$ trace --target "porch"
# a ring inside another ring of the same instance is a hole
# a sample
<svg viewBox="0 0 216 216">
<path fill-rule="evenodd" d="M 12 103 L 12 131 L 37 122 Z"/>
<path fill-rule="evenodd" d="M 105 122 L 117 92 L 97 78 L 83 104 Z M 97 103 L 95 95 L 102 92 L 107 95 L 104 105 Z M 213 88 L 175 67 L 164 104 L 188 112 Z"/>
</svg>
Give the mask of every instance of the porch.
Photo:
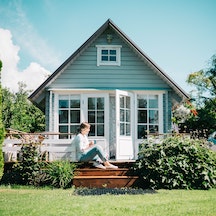
<svg viewBox="0 0 216 216">
<path fill-rule="evenodd" d="M 133 171 L 135 160 L 122 160 L 120 161 L 112 160 L 111 163 L 116 165 L 120 168 L 116 169 L 108 169 L 104 170 L 93 167 L 92 162 L 86 163 L 81 163 L 76 161 L 75 152 L 75 146 L 71 146 L 72 139 L 50 139 L 50 136 L 55 136 L 60 134 L 52 133 L 54 134 L 49 133 L 31 134 L 27 133 L 10 131 L 7 137 L 4 141 L 3 147 L 3 151 L 5 164 L 5 172 L 10 172 L 14 163 L 22 160 L 21 149 L 24 144 L 30 144 L 35 143 L 38 147 L 38 151 L 39 155 L 38 160 L 44 160 L 50 162 L 57 160 L 67 160 L 71 162 L 71 163 L 75 163 L 77 167 L 75 171 L 75 175 L 73 179 L 72 184 L 76 187 L 99 188 L 112 188 L 135 187 L 138 183 L 139 179 Z"/>
</svg>

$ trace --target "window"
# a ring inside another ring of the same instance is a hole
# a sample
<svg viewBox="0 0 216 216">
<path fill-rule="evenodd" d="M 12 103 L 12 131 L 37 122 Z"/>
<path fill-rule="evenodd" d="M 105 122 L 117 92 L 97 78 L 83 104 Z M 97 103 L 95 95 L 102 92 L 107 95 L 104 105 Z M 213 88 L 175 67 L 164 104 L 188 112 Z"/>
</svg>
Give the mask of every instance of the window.
<svg viewBox="0 0 216 216">
<path fill-rule="evenodd" d="M 157 133 L 159 130 L 159 110 L 158 99 L 158 95 L 138 95 L 137 98 L 137 125 L 138 139 L 145 138 L 147 131 L 150 133 Z"/>
<path fill-rule="evenodd" d="M 105 46 L 101 45 L 97 45 L 97 66 L 104 65 L 115 65 L 120 66 L 120 54 L 121 46 L 117 45 L 107 45 Z"/>
<path fill-rule="evenodd" d="M 131 123 L 131 114 L 130 105 L 131 107 L 130 102 L 130 97 L 121 95 L 120 98 L 120 135 L 125 136 L 130 136 L 131 134 L 130 127 L 131 129 L 130 121 Z"/>
<path fill-rule="evenodd" d="M 58 104 L 58 131 L 62 134 L 58 136 L 61 139 L 68 139 L 73 136 L 67 133 L 74 134 L 78 132 L 81 121 L 88 121 L 91 125 L 91 129 L 88 136 L 105 136 L 105 97 L 101 96 L 89 95 L 67 95 L 59 95 Z"/>
<path fill-rule="evenodd" d="M 91 129 L 89 133 L 89 136 L 104 136 L 104 116 L 105 112 L 104 105 L 105 102 L 103 97 L 89 97 L 88 100 L 88 121 L 91 125 Z"/>
<path fill-rule="evenodd" d="M 80 123 L 80 100 L 79 96 L 75 95 L 60 95 L 59 98 L 59 132 L 62 133 L 66 133 L 61 135 L 58 137 L 62 139 L 66 138 L 66 139 L 71 137 L 66 134 L 67 133 L 76 133 Z"/>
</svg>

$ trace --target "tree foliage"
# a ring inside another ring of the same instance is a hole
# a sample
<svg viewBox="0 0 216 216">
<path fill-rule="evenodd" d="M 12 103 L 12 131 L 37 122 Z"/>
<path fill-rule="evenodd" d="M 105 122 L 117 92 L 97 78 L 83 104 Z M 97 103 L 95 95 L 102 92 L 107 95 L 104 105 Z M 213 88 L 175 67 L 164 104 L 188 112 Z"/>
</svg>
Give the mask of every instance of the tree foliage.
<svg viewBox="0 0 216 216">
<path fill-rule="evenodd" d="M 210 133 L 215 130 L 216 130 L 216 108 L 215 110 L 216 104 L 216 55 L 214 55 L 210 60 L 209 66 L 207 69 L 203 69 L 197 72 L 191 73 L 188 77 L 187 82 L 192 85 L 196 87 L 197 91 L 195 96 L 192 95 L 192 99 L 196 105 L 197 107 L 197 111 L 198 115 L 194 117 L 189 118 L 185 123 L 186 126 L 192 130 L 199 129 L 207 129 Z"/>
<path fill-rule="evenodd" d="M 209 68 L 200 70 L 200 71 L 189 74 L 187 81 L 190 84 L 195 86 L 197 90 L 197 99 L 205 101 L 216 97 L 216 55 L 213 55 L 211 59 Z"/>
<path fill-rule="evenodd" d="M 185 126 L 186 125 L 188 129 L 195 130 L 203 131 L 204 129 L 207 131 L 207 135 L 211 133 L 216 130 L 216 97 L 215 99 L 207 100 L 205 102 L 204 106 L 198 109 L 197 111 L 198 115 L 196 117 L 192 116 L 185 121 L 183 126 Z"/>
<path fill-rule="evenodd" d="M 45 129 L 45 117 L 41 110 L 40 110 L 35 106 L 28 100 L 28 96 L 29 92 L 25 89 L 26 85 L 23 83 L 19 83 L 19 90 L 17 93 L 13 93 L 8 89 L 4 88 L 2 91 L 3 95 L 2 107 L 3 111 L 3 123 L 5 127 L 27 132 L 33 132 L 44 131 Z"/>
</svg>

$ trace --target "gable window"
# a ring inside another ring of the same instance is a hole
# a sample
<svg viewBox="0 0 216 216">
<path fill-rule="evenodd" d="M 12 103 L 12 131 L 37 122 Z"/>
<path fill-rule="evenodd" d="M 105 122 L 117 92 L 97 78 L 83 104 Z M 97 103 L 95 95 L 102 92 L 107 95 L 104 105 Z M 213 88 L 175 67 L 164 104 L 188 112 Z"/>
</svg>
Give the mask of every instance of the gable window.
<svg viewBox="0 0 216 216">
<path fill-rule="evenodd" d="M 97 45 L 97 66 L 104 65 L 113 65 L 120 66 L 121 62 L 121 52 L 120 54 L 121 48 L 123 46 L 117 45 Z"/>
</svg>

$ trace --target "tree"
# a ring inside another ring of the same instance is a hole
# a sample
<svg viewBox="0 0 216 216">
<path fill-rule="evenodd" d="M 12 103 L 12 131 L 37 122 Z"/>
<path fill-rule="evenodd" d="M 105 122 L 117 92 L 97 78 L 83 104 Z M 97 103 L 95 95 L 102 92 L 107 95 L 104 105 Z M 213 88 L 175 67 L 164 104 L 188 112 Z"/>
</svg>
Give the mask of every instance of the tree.
<svg viewBox="0 0 216 216">
<path fill-rule="evenodd" d="M 44 131 L 45 129 L 45 117 L 41 110 L 40 110 L 29 101 L 28 98 L 29 91 L 25 90 L 26 86 L 24 83 L 20 82 L 19 84 L 19 88 L 18 92 L 14 94 L 8 89 L 3 89 L 3 122 L 6 128 L 11 128 L 22 131 L 27 132 L 33 132 Z"/>
<path fill-rule="evenodd" d="M 1 82 L 0 85 L 0 180 L 3 174 L 4 163 L 4 159 L 2 149 L 4 137 L 4 127 L 2 121 L 2 93 Z M 2 63 L 0 60 L 0 72 L 1 74 Z"/>
<path fill-rule="evenodd" d="M 188 77 L 187 82 L 190 84 L 195 86 L 197 90 L 197 92 L 196 96 L 192 96 L 192 99 L 198 108 L 197 109 L 198 115 L 187 120 L 185 123 L 189 128 L 193 130 L 197 129 L 201 130 L 203 129 L 207 129 L 210 133 L 214 130 L 216 130 L 216 108 L 215 110 L 216 104 L 216 55 L 214 55 L 210 60 L 209 66 L 207 69 L 203 69 L 197 72 L 191 73 Z"/>
<path fill-rule="evenodd" d="M 216 55 L 213 55 L 211 59 L 209 68 L 200 70 L 200 71 L 189 74 L 187 81 L 190 84 L 195 86 L 197 90 L 197 96 L 195 97 L 197 105 L 202 105 L 202 102 L 212 100 L 212 103 L 215 104 L 216 92 Z"/>
</svg>

